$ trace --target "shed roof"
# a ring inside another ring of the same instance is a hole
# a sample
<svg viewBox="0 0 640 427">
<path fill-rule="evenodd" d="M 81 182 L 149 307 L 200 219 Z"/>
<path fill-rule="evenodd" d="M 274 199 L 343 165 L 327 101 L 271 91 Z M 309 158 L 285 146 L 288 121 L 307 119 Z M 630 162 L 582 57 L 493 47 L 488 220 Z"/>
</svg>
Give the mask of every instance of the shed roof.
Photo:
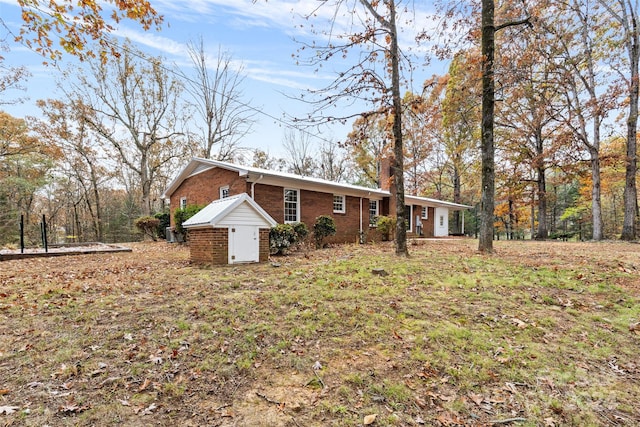
<svg viewBox="0 0 640 427">
<path fill-rule="evenodd" d="M 182 224 L 186 229 L 211 226 L 216 227 L 221 221 L 242 204 L 247 204 L 255 211 L 256 215 L 262 219 L 272 227 L 277 225 L 277 222 L 265 211 L 246 193 L 241 194 L 221 199 L 216 200 L 212 202 Z"/>
</svg>

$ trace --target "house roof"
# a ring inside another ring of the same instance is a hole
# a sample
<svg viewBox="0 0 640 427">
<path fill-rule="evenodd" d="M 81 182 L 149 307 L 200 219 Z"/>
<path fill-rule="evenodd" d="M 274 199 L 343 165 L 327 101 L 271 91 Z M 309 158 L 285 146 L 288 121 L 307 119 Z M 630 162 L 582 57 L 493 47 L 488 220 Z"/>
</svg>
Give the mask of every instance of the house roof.
<svg viewBox="0 0 640 427">
<path fill-rule="evenodd" d="M 237 172 L 241 176 L 246 177 L 247 182 L 305 189 L 313 191 L 330 192 L 359 197 L 370 197 L 376 199 L 381 199 L 389 196 L 388 191 L 360 186 L 335 182 L 327 180 L 253 167 L 236 165 L 232 163 L 194 157 L 165 190 L 162 197 L 169 198 L 186 178 L 216 167 Z"/>
<path fill-rule="evenodd" d="M 342 183 L 335 182 L 318 178 L 308 177 L 289 173 L 233 164 L 215 160 L 194 157 L 165 190 L 162 197 L 169 198 L 178 188 L 183 181 L 189 177 L 213 168 L 220 168 L 237 172 L 241 176 L 246 177 L 247 182 L 303 189 L 312 191 L 327 192 L 333 192 L 337 194 L 358 197 L 363 197 L 375 200 L 379 200 L 391 196 L 390 191 Z M 405 195 L 405 200 L 415 204 L 424 204 L 435 207 L 444 207 L 454 210 L 461 210 L 473 207 L 429 198 Z"/>
<path fill-rule="evenodd" d="M 405 204 L 414 204 L 423 206 L 425 204 L 431 207 L 440 207 L 447 208 L 451 210 L 462 210 L 469 209 L 473 208 L 473 206 L 444 201 L 437 199 L 415 196 L 405 195 Z"/>
<path fill-rule="evenodd" d="M 247 203 L 255 210 L 257 215 L 261 217 L 273 227 L 278 223 L 265 211 L 246 193 L 243 193 L 238 195 L 216 200 L 212 202 L 183 223 L 183 227 L 188 228 L 194 228 L 206 226 L 211 226 L 215 227 L 222 220 L 231 212 L 243 203 Z"/>
</svg>

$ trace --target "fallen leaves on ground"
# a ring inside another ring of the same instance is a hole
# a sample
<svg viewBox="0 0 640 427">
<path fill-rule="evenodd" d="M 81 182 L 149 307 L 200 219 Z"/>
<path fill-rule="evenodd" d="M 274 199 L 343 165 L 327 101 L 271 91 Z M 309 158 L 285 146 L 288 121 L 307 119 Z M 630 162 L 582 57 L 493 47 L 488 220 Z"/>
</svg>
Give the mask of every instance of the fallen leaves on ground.
<svg viewBox="0 0 640 427">
<path fill-rule="evenodd" d="M 640 371 L 636 364 L 639 341 L 640 246 L 629 244 L 558 244 L 551 242 L 496 242 L 496 256 L 478 255 L 473 241 L 444 239 L 412 244 L 412 257 L 398 260 L 391 245 L 347 245 L 278 258 L 279 269 L 268 264 L 201 268 L 189 264 L 187 247 L 167 244 L 135 244 L 133 253 L 6 261 L 0 270 L 0 370 L 3 425 L 102 425 L 112 419 L 124 425 L 306 425 L 482 425 L 514 419 L 549 426 L 601 425 L 607 421 L 640 426 L 640 415 L 627 409 L 635 407 Z M 377 267 L 390 274 L 383 276 L 370 274 Z"/>
</svg>

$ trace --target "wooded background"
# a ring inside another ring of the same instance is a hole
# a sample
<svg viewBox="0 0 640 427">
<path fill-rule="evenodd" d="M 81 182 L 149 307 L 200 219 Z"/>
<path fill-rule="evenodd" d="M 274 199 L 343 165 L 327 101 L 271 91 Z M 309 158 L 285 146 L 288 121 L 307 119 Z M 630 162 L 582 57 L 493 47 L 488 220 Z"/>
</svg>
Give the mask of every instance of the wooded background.
<svg viewBox="0 0 640 427">
<path fill-rule="evenodd" d="M 394 124 L 401 122 L 405 194 L 432 197 L 477 207 L 465 213 L 466 233 L 476 234 L 481 194 L 482 79 L 486 77 L 481 46 L 483 5 L 441 2 L 434 23 L 424 23 L 426 30 L 415 34 L 416 43 L 428 43 L 434 49 L 424 55 L 451 61 L 447 74 L 427 78 L 420 93 L 403 91 L 399 116 L 390 96 L 392 55 L 405 58 L 389 36 L 395 32 L 395 7 L 406 7 L 393 2 L 336 1 L 336 6 L 371 14 L 360 32 L 349 34 L 347 46 L 325 46 L 323 61 L 342 49 L 362 49 L 371 55 L 344 73 L 318 97 L 318 106 L 334 103 L 331 90 L 366 90 L 374 94 L 358 116 L 329 118 L 351 122 L 353 130 L 342 140 L 325 139 L 314 127 L 293 122 L 283 138 L 284 157 L 273 157 L 263 150 L 242 146 L 242 139 L 250 130 L 260 111 L 245 100 L 242 69 L 231 67 L 233 53 L 220 51 L 217 58 L 206 58 L 202 41 L 191 44 L 192 75 L 155 57 L 149 57 L 131 44 L 100 44 L 101 28 L 87 37 L 99 40 L 95 47 L 87 42 L 82 58 L 89 66 L 65 77 L 64 98 L 38 101 L 43 116 L 19 118 L 0 112 L 0 245 L 17 244 L 19 215 L 26 216 L 28 242 L 37 244 L 42 214 L 47 217 L 51 242 L 90 241 L 120 242 L 141 238 L 134 226 L 135 218 L 168 211 L 160 193 L 191 156 L 199 156 L 373 187 L 378 185 L 379 160 L 395 150 Z M 638 99 L 638 4 L 627 0 L 601 1 L 567 0 L 563 2 L 538 0 L 525 5 L 494 1 L 495 57 L 493 75 L 495 83 L 495 204 L 493 225 L 496 238 L 633 239 L 637 236 L 636 146 Z M 2 92 L 25 81 L 26 69 L 1 67 L 0 104 L 21 101 L 2 98 Z M 34 46 L 48 46 L 47 41 L 28 34 L 43 34 L 27 14 L 23 38 Z M 141 16 L 130 16 L 146 28 L 161 23 L 145 1 Z M 381 64 L 385 78 L 378 83 L 364 65 Z M 421 64 L 399 62 L 401 80 Z M 451 217 L 452 232 L 460 232 L 461 218 Z M 381 53 L 367 47 L 377 35 Z M 38 1 L 29 1 L 25 7 L 37 14 Z M 57 50 L 42 51 L 55 60 Z M 64 44 L 64 53 L 79 54 Z"/>
</svg>

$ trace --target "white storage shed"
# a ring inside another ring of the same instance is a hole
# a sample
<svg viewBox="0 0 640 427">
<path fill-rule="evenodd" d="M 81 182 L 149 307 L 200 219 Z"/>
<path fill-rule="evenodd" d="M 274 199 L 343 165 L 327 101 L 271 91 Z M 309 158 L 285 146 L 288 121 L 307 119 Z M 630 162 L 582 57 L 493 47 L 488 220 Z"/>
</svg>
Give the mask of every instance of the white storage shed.
<svg viewBox="0 0 640 427">
<path fill-rule="evenodd" d="M 183 223 L 183 227 L 188 230 L 191 262 L 205 264 L 229 264 L 259 262 L 267 262 L 269 255 L 269 230 L 278 223 L 258 205 L 247 193 L 236 195 L 214 201 Z"/>
</svg>

